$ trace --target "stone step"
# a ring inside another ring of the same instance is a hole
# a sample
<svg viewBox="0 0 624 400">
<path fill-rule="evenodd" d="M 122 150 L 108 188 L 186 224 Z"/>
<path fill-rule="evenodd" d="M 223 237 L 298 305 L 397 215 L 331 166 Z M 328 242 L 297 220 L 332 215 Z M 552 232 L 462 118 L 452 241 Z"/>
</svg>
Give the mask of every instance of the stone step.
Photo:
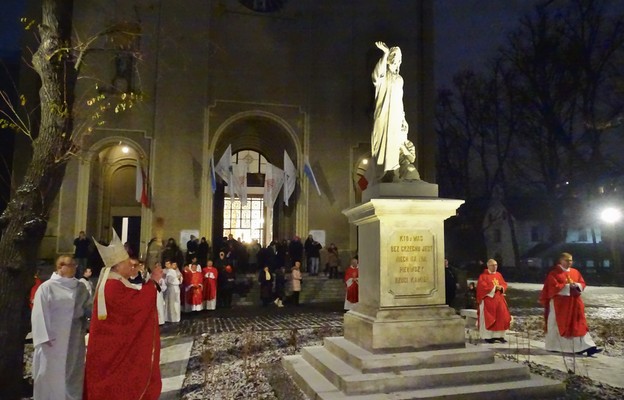
<svg viewBox="0 0 624 400">
<path fill-rule="evenodd" d="M 530 378 L 528 367 L 519 364 L 497 359 L 492 363 L 487 364 L 467 365 L 448 367 L 420 369 L 398 370 L 387 372 L 363 373 L 337 357 L 321 345 L 302 349 L 301 354 L 304 360 L 314 367 L 328 380 L 335 386 L 346 394 L 362 394 L 408 390 L 422 389 L 434 387 L 484 384 L 493 382 L 525 380 Z"/>
<path fill-rule="evenodd" d="M 340 279 L 329 279 L 322 277 L 308 277 L 304 276 L 304 281 L 300 295 L 300 303 L 312 303 L 335 302 L 344 300 L 345 292 L 344 282 Z M 233 297 L 233 305 L 261 305 L 260 294 L 260 287 L 257 280 L 252 279 L 252 286 L 244 298 L 235 294 Z M 289 283 L 287 283 L 286 290 L 286 296 L 293 294 Z"/>
<path fill-rule="evenodd" d="M 563 396 L 565 388 L 563 383 L 556 381 L 532 375 L 527 379 L 507 382 L 492 382 L 489 378 L 486 383 L 452 386 L 445 386 L 436 388 L 416 389 L 391 392 L 380 392 L 372 394 L 347 394 L 341 391 L 324 376 L 304 359 L 301 355 L 283 357 L 282 364 L 298 385 L 310 399 L 327 400 L 399 400 L 422 399 L 469 400 L 513 400 L 536 399 L 555 399 Z M 489 376 L 495 376 L 490 371 Z"/>
<path fill-rule="evenodd" d="M 324 347 L 337 357 L 363 373 L 384 372 L 390 372 L 424 368 L 435 368 L 468 365 L 489 364 L 494 362 L 494 351 L 480 346 L 468 345 L 464 348 L 421 352 L 413 352 L 386 354 L 375 354 L 347 340 L 343 337 L 326 337 L 324 341 Z"/>
<path fill-rule="evenodd" d="M 414 391 L 397 392 L 393 393 L 391 398 L 394 400 L 439 399 L 452 400 L 515 400 L 538 399 L 557 399 L 564 395 L 565 387 L 563 383 L 531 374 L 528 380 L 490 383 L 475 385 L 457 386 L 418 390 Z"/>
</svg>

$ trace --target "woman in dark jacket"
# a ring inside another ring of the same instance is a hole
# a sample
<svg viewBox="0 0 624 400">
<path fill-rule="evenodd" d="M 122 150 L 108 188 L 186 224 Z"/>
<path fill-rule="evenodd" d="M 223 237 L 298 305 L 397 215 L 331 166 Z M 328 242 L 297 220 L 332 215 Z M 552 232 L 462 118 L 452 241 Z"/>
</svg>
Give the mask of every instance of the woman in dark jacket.
<svg viewBox="0 0 624 400">
<path fill-rule="evenodd" d="M 269 305 L 273 299 L 273 277 L 270 272 L 269 267 L 265 265 L 264 269 L 259 273 L 260 291 L 260 295 L 262 303 L 265 307 Z"/>
</svg>

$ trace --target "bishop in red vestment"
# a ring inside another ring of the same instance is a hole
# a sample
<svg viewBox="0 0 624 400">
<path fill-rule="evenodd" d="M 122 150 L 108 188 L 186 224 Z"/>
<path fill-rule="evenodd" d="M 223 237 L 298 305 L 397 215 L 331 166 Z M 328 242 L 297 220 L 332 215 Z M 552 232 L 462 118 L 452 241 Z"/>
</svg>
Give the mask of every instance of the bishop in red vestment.
<svg viewBox="0 0 624 400">
<path fill-rule="evenodd" d="M 115 233 L 111 246 L 105 247 L 96 243 L 106 267 L 102 272 L 95 296 L 86 361 L 84 400 L 101 400 L 105 399 L 126 400 L 158 400 L 162 385 L 159 365 L 160 357 L 160 337 L 156 304 L 156 286 L 153 280 L 146 282 L 140 289 L 128 281 L 132 273 L 132 262 Z M 153 274 L 151 279 L 161 279 Z"/>
<path fill-rule="evenodd" d="M 586 289 L 586 284 L 580 272 L 572 267 L 573 261 L 572 255 L 568 253 L 562 253 L 559 258 L 558 263 L 554 266 L 546 277 L 539 301 L 545 308 L 545 328 L 546 332 L 545 343 L 545 350 L 569 353 L 586 353 L 590 356 L 603 350 L 597 348 L 589 333 L 584 310 L 584 304 L 580 295 Z"/>
<path fill-rule="evenodd" d="M 504 338 L 505 333 L 510 327 L 511 318 L 504 295 L 508 285 L 501 274 L 497 270 L 497 264 L 496 260 L 490 259 L 487 263 L 487 268 L 480 276 L 477 283 L 477 300 L 479 304 L 478 311 L 478 324 L 480 337 L 490 344 L 495 341 L 506 342 Z"/>
<path fill-rule="evenodd" d="M 208 310 L 215 310 L 216 308 L 217 287 L 218 271 L 213 265 L 213 261 L 208 261 L 207 266 L 202 270 L 203 278 L 203 290 L 204 308 Z"/>
<path fill-rule="evenodd" d="M 346 287 L 346 291 L 344 307 L 345 310 L 350 310 L 359 300 L 359 294 L 358 275 L 359 277 L 358 260 L 355 258 L 353 258 L 349 267 L 345 270 L 344 279 Z"/>
</svg>

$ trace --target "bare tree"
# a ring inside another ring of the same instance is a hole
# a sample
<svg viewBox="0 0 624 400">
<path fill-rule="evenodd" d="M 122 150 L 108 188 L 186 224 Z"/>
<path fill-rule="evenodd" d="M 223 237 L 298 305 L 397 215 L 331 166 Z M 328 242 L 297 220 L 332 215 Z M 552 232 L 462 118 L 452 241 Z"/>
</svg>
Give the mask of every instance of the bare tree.
<svg viewBox="0 0 624 400">
<path fill-rule="evenodd" d="M 500 52 L 507 68 L 515 72 L 517 93 L 524 101 L 523 113 L 527 126 L 519 132 L 526 147 L 524 177 L 537 191 L 551 198 L 551 241 L 556 242 L 562 239 L 565 228 L 562 224 L 561 189 L 567 182 L 579 188 L 595 183 L 614 160 L 604 153 L 606 147 L 615 142 L 611 136 L 616 132 L 600 121 L 610 121 L 622 112 L 623 100 L 615 85 L 619 68 L 616 61 L 624 49 L 624 26 L 621 20 L 607 18 L 606 10 L 610 2 L 606 0 L 570 0 L 566 1 L 549 1 L 537 6 L 533 14 L 523 17 L 517 30 L 511 33 L 508 43 Z"/>
<path fill-rule="evenodd" d="M 502 201 L 521 194 L 547 199 L 551 242 L 561 241 L 566 230 L 565 198 L 597 192 L 596 188 L 607 170 L 621 170 L 618 160 L 621 153 L 617 136 L 621 132 L 623 107 L 621 62 L 624 55 L 624 23 L 608 8 L 615 3 L 608 0 L 551 0 L 538 3 L 532 13 L 521 18 L 518 27 L 509 34 L 508 39 L 479 76 L 462 72 L 457 74 L 452 91 L 442 93 L 438 100 L 437 126 L 440 143 L 440 183 L 449 185 L 453 194 L 471 197 L 489 197 L 495 188 L 502 192 Z M 516 231 L 510 218 L 510 227 L 513 235 Z M 517 243 L 513 243 L 517 258 Z"/>
<path fill-rule="evenodd" d="M 0 373 L 3 383 L 0 387 L 0 399 L 20 399 L 23 374 L 23 342 L 29 326 L 28 295 L 36 268 L 38 250 L 46 229 L 50 210 L 59 192 L 65 173 L 67 163 L 79 146 L 81 134 L 102 123 L 104 116 L 109 110 L 130 107 L 135 99 L 134 94 L 118 96 L 117 100 L 106 100 L 106 94 L 97 93 L 84 102 L 95 110 L 87 122 L 76 123 L 76 109 L 75 89 L 81 67 L 90 48 L 100 37 L 107 37 L 109 41 L 124 40 L 137 33 L 137 25 L 122 23 L 109 27 L 85 40 L 77 40 L 72 37 L 73 0 L 41 0 L 42 14 L 38 29 L 39 46 L 32 58 L 32 67 L 40 79 L 38 127 L 32 128 L 27 118 L 22 117 L 16 109 L 9 107 L 10 112 L 3 114 L 2 122 L 28 137 L 31 141 L 32 155 L 21 183 L 12 193 L 7 208 L 0 217 L 0 227 L 2 234 L 0 241 L 0 346 L 2 353 L 0 360 Z"/>
<path fill-rule="evenodd" d="M 65 156 L 73 145 L 70 139 L 73 128 L 72 108 L 74 101 L 74 89 L 77 75 L 74 66 L 75 61 L 65 49 L 71 41 L 71 27 L 73 2 L 69 0 L 43 0 L 42 5 L 42 21 L 39 27 L 40 45 L 33 57 L 33 66 L 41 80 L 40 98 L 41 106 L 41 119 L 38 136 L 33 142 L 33 156 L 22 183 L 15 192 L 0 219 L 0 227 L 3 233 L 0 243 L 0 328 L 0 345 L 4 354 L 0 361 L 0 370 L 5 382 L 0 389 L 0 397 L 8 399 L 20 398 L 23 365 L 23 342 L 27 329 L 27 296 L 35 270 L 37 249 L 44 235 L 50 207 L 60 188 L 65 170 Z"/>
</svg>

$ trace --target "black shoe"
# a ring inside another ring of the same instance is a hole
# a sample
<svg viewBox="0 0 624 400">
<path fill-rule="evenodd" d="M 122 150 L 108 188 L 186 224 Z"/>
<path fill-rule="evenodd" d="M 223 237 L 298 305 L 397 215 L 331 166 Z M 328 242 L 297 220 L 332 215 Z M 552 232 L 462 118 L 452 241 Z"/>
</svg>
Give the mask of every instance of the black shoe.
<svg viewBox="0 0 624 400">
<path fill-rule="evenodd" d="M 595 354 L 602 352 L 604 350 L 601 348 L 599 348 L 595 346 L 588 348 L 586 351 L 588 357 L 589 357 Z"/>
<path fill-rule="evenodd" d="M 491 344 L 495 343 L 495 339 L 484 339 L 485 342 Z"/>
<path fill-rule="evenodd" d="M 495 340 L 499 341 L 501 343 L 507 343 L 507 340 L 503 338 L 496 338 Z"/>
</svg>

